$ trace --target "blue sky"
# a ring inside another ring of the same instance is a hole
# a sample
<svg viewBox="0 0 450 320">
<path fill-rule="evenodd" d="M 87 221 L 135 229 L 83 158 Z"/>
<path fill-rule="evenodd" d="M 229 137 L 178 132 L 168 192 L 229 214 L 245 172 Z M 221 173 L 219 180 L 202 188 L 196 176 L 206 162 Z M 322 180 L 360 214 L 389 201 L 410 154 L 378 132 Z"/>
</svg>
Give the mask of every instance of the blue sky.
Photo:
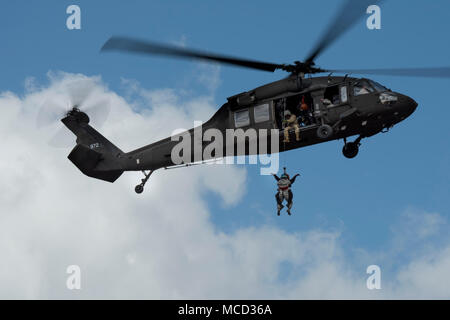
<svg viewBox="0 0 450 320">
<path fill-rule="evenodd" d="M 193 62 L 113 53 L 99 54 L 99 48 L 112 35 L 124 35 L 172 43 L 183 41 L 190 47 L 267 61 L 288 63 L 305 57 L 338 8 L 338 1 L 134 1 L 21 1 L 3 2 L 0 12 L 0 35 L 3 43 L 0 52 L 0 91 L 11 91 L 19 95 L 23 94 L 26 77 L 34 77 L 37 83 L 46 84 L 49 70 L 100 76 L 110 89 L 125 96 L 121 78 L 134 79 L 146 88 L 171 88 L 202 95 L 207 89 L 188 80 L 199 66 Z M 276 217 L 274 196 L 276 185 L 272 177 L 259 175 L 259 167 L 249 165 L 246 196 L 236 205 L 226 207 L 212 191 L 204 194 L 212 213 L 211 219 L 217 229 L 229 234 L 243 227 L 273 225 L 289 232 L 301 232 L 317 228 L 341 231 L 344 247 L 350 256 L 356 247 L 379 253 L 388 250 L 392 239 L 392 224 L 402 224 L 404 210 L 435 212 L 450 220 L 450 164 L 448 121 L 450 117 L 449 79 L 431 79 L 376 76 L 371 78 L 398 92 L 411 96 L 420 105 L 415 113 L 388 133 L 364 139 L 358 156 L 350 161 L 341 155 L 342 141 L 335 141 L 280 154 L 281 163 L 292 173 L 301 172 L 301 176 L 293 186 L 294 202 L 293 216 Z M 450 4 L 447 0 L 427 1 L 403 1 L 385 1 L 382 5 L 382 30 L 367 30 L 363 19 L 318 58 L 316 63 L 323 68 L 368 68 L 450 66 L 450 44 L 446 35 L 450 25 L 448 18 Z M 220 70 L 220 83 L 213 95 L 218 108 L 225 102 L 227 97 L 285 76 L 283 72 L 269 73 L 224 66 Z M 66 6 L 77 3 L 82 9 L 82 30 L 66 30 Z M 148 143 L 155 141 L 153 137 L 148 137 Z"/>
</svg>

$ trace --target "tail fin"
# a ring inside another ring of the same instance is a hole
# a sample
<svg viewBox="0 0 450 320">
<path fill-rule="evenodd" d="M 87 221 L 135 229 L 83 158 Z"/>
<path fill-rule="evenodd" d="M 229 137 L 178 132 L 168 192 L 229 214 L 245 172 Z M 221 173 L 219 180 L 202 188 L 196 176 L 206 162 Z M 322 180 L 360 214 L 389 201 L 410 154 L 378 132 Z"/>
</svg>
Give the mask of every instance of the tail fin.
<svg viewBox="0 0 450 320">
<path fill-rule="evenodd" d="M 61 120 L 67 128 L 71 130 L 77 137 L 77 144 L 67 158 L 82 172 L 88 176 L 106 181 L 113 182 L 123 173 L 120 158 L 123 152 L 88 124 L 90 120 L 85 113 L 76 110 L 70 112 L 66 117 Z"/>
</svg>

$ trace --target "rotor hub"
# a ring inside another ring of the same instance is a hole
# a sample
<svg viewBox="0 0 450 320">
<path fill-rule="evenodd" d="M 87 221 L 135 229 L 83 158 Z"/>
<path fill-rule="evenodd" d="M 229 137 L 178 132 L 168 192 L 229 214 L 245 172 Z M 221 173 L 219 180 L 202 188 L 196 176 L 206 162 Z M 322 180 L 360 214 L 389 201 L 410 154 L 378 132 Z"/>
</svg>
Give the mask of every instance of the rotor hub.
<svg viewBox="0 0 450 320">
<path fill-rule="evenodd" d="M 88 124 L 90 120 L 88 116 L 85 112 L 80 111 L 80 110 L 76 104 L 67 114 L 67 116 L 70 116 L 75 118 L 78 123 L 83 123 Z"/>
</svg>

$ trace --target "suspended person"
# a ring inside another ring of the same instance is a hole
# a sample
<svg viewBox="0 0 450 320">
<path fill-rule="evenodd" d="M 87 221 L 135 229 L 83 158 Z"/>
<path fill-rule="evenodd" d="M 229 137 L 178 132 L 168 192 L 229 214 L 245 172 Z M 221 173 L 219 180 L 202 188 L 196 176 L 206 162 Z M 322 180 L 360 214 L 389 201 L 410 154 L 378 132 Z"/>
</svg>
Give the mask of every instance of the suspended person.
<svg viewBox="0 0 450 320">
<path fill-rule="evenodd" d="M 276 174 L 272 174 L 277 181 L 278 190 L 275 196 L 277 203 L 277 214 L 279 217 L 282 207 L 283 209 L 283 201 L 286 200 L 287 204 L 287 214 L 292 215 L 290 211 L 292 207 L 293 201 L 293 194 L 291 190 L 291 185 L 295 182 L 296 178 L 300 174 L 296 174 L 291 180 L 286 172 L 286 168 L 284 168 L 284 173 L 279 178 Z"/>
</svg>

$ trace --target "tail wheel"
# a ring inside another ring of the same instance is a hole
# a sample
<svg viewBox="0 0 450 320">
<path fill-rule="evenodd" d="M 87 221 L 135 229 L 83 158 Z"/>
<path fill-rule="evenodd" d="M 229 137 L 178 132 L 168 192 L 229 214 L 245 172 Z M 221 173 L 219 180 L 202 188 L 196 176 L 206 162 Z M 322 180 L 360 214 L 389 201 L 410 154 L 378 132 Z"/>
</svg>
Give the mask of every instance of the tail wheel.
<svg viewBox="0 0 450 320">
<path fill-rule="evenodd" d="M 137 194 L 141 194 L 143 192 L 144 188 L 144 186 L 140 184 L 141 185 L 136 185 L 135 190 L 135 191 Z"/>
<path fill-rule="evenodd" d="M 150 170 L 149 173 L 146 173 L 144 169 L 142 172 L 144 174 L 144 178 L 142 179 L 140 184 L 136 185 L 135 190 L 135 191 L 137 194 L 141 194 L 143 192 L 144 188 L 145 185 L 149 178 L 153 172 L 155 170 Z"/>
</svg>

